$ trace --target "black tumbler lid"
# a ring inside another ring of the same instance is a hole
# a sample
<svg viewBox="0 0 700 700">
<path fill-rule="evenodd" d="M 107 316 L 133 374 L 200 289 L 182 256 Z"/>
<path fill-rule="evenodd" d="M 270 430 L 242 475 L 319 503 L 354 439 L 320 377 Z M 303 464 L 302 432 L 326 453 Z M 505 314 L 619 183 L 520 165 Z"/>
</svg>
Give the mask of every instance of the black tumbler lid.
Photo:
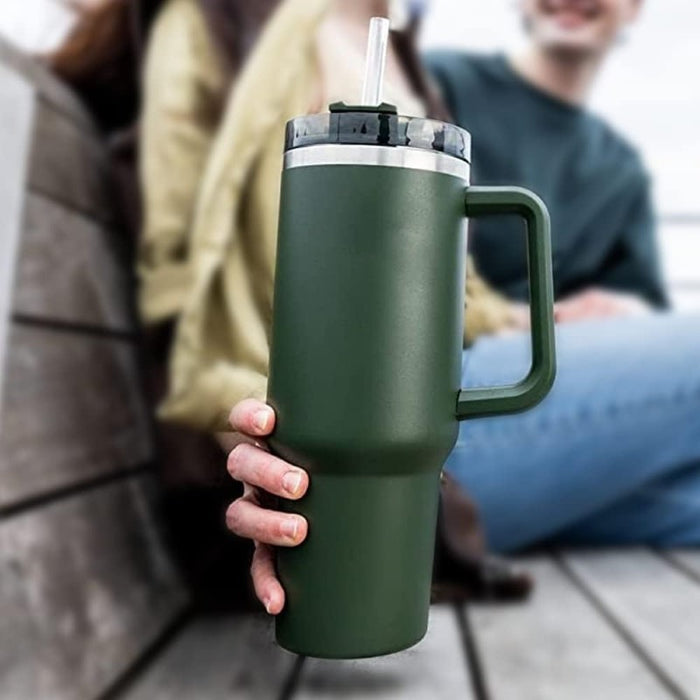
<svg viewBox="0 0 700 700">
<path fill-rule="evenodd" d="M 329 105 L 330 112 L 298 117 L 288 121 L 286 126 L 285 151 L 313 145 L 328 144 L 373 145 L 416 148 L 444 153 L 470 163 L 471 157 L 471 137 L 469 132 L 454 125 L 436 120 L 398 115 L 395 107 L 386 103 L 376 106 L 349 106 L 341 102 Z"/>
</svg>

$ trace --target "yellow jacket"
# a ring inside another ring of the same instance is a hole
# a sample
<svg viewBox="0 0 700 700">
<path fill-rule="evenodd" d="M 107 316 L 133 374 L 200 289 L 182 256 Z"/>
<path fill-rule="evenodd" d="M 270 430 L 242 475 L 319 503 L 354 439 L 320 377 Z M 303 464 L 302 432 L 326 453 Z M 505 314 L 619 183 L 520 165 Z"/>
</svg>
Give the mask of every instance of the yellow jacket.
<svg viewBox="0 0 700 700">
<path fill-rule="evenodd" d="M 318 84 L 319 72 L 315 35 L 331 0 L 286 0 L 271 18 L 222 106 L 226 80 L 203 18 L 194 0 L 170 0 L 158 17 L 151 38 L 146 65 L 142 135 L 141 177 L 146 217 L 139 257 L 140 309 L 145 324 L 176 318 L 177 325 L 170 361 L 169 392 L 159 410 L 162 418 L 213 431 L 227 429 L 227 416 L 232 405 L 245 397 L 265 398 L 266 390 L 277 228 L 277 214 L 285 121 L 310 111 L 313 87 Z M 469 269 L 467 285 L 469 338 L 510 324 L 510 307 Z"/>
</svg>

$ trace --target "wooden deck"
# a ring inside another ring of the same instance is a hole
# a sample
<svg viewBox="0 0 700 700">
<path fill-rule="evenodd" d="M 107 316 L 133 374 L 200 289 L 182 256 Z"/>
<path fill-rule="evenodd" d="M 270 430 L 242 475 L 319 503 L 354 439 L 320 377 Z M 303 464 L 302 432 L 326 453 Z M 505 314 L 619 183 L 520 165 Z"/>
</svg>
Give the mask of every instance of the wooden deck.
<svg viewBox="0 0 700 700">
<path fill-rule="evenodd" d="M 124 700 L 264 699 L 323 700 L 340 697 L 344 700 L 418 700 L 466 698 L 470 700 L 635 700 L 700 699 L 700 551 L 658 552 L 643 548 L 623 550 L 573 551 L 528 557 L 520 560 L 536 577 L 537 589 L 529 603 L 505 606 L 479 605 L 465 607 L 433 606 L 428 636 L 412 650 L 372 660 L 341 662 L 300 658 L 279 649 L 273 644 L 271 624 L 262 616 L 240 616 L 192 619 L 113 694 Z"/>
</svg>

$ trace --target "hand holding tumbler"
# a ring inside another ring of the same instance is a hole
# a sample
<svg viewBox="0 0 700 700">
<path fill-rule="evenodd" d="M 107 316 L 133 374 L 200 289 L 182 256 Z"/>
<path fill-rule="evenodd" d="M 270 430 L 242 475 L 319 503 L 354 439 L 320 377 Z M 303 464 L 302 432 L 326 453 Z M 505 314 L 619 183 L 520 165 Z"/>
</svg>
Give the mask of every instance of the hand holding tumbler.
<svg viewBox="0 0 700 700">
<path fill-rule="evenodd" d="M 309 471 L 310 487 L 302 501 L 282 503 L 284 508 L 303 514 L 310 524 L 307 539 L 300 547 L 278 551 L 277 569 L 288 599 L 275 624 L 279 645 L 303 655 L 331 658 L 356 658 L 391 653 L 415 644 L 426 633 L 441 468 L 457 439 L 459 420 L 526 410 L 541 400 L 551 388 L 555 372 L 549 218 L 545 206 L 537 196 L 519 187 L 469 187 L 470 135 L 456 126 L 428 119 L 399 116 L 389 104 L 350 107 L 336 103 L 328 114 L 298 117 L 287 124 L 276 269 L 268 399 L 278 418 L 269 443 L 274 454 Z M 531 306 L 532 368 L 522 382 L 506 387 L 460 389 L 465 278 L 467 217 L 510 214 L 522 216 L 526 222 Z"/>
</svg>

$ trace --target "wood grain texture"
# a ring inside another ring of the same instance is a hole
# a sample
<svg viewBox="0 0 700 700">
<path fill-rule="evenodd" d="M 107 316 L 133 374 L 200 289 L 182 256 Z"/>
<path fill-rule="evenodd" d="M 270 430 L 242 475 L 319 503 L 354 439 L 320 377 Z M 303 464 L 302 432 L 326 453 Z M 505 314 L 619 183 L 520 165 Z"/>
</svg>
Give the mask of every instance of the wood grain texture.
<svg viewBox="0 0 700 700">
<path fill-rule="evenodd" d="M 99 221 L 110 223 L 116 220 L 115 192 L 110 163 L 105 145 L 96 135 L 91 133 L 64 113 L 57 111 L 43 101 L 38 101 L 29 170 L 29 189 Z"/>
<path fill-rule="evenodd" d="M 417 646 L 403 652 L 379 658 L 353 661 L 308 660 L 302 672 L 298 691 L 294 696 L 294 700 L 314 700 L 342 698 L 346 700 L 390 700 L 437 700 L 465 698 L 472 698 L 471 686 L 460 634 L 454 610 L 448 607 L 432 606 L 428 634 Z"/>
<path fill-rule="evenodd" d="M 41 99 L 54 109 L 63 113 L 71 120 L 89 133 L 96 134 L 97 130 L 87 112 L 80 101 L 72 91 L 53 76 L 47 68 L 38 61 L 15 47 L 4 38 L 0 36 L 0 64 L 9 68 L 27 82 L 34 86 Z"/>
<path fill-rule="evenodd" d="M 122 700 L 231 700 L 277 700 L 295 661 L 295 656 L 284 651 L 275 645 L 270 620 L 257 616 L 199 617 L 173 642 L 127 690 Z"/>
<path fill-rule="evenodd" d="M 622 550 L 575 552 L 565 555 L 565 562 L 598 600 L 600 604 L 633 641 L 681 698 L 700 699 L 700 586 L 691 578 L 648 550 L 640 548 Z"/>
<path fill-rule="evenodd" d="M 0 666 L 0 696 L 5 700 L 49 699 L 54 700 L 81 700 L 96 697 L 133 663 L 183 608 L 186 601 L 176 573 L 165 554 L 153 513 L 153 492 L 146 476 L 122 481 L 0 521 Z"/>
<path fill-rule="evenodd" d="M 469 614 L 490 695 L 495 700 L 590 700 L 594 698 L 614 698 L 618 700 L 663 700 L 672 697 L 592 605 L 554 563 L 543 557 L 523 559 L 523 565 L 535 576 L 536 588 L 532 600 L 525 604 L 506 606 L 471 606 Z"/>
<path fill-rule="evenodd" d="M 30 193 L 26 198 L 23 231 L 17 264 L 13 308 L 17 313 L 73 323 L 82 323 L 118 331 L 129 331 L 134 329 L 134 320 L 129 304 L 135 285 L 128 271 L 129 265 L 114 235 L 102 225 L 42 196 Z"/>
<path fill-rule="evenodd" d="M 11 332 L 5 379 L 3 422 L 0 443 L 0 505 L 7 506 L 22 500 L 101 475 L 140 465 L 151 459 L 153 452 L 148 415 L 138 377 L 134 346 L 126 342 L 109 338 L 58 332 L 15 324 Z"/>
<path fill-rule="evenodd" d="M 0 160 L 0 249 L 0 380 L 3 375 L 6 353 L 8 326 L 14 277 L 16 253 L 21 235 L 24 194 L 24 188 L 34 113 L 34 90 L 29 84 L 0 64 L 0 152 L 3 156 Z M 0 413 L 2 409 L 2 401 L 0 396 Z"/>
</svg>

